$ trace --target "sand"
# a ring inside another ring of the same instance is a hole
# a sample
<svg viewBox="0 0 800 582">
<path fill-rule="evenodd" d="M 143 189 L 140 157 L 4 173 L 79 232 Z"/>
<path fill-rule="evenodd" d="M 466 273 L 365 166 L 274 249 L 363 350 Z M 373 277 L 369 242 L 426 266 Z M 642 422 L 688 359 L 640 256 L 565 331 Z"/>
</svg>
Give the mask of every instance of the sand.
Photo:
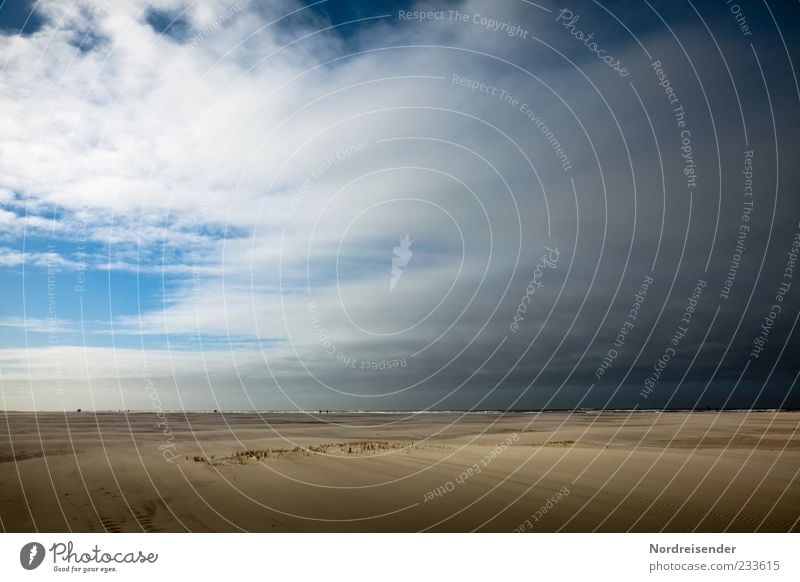
<svg viewBox="0 0 800 582">
<path fill-rule="evenodd" d="M 579 531 L 697 531 L 710 532 L 797 531 L 800 517 L 800 437 L 797 433 L 800 412 L 545 413 L 485 414 L 252 414 L 172 413 L 159 420 L 154 413 L 50 413 L 0 412 L 0 528 L 15 532 L 350 531 Z"/>
</svg>

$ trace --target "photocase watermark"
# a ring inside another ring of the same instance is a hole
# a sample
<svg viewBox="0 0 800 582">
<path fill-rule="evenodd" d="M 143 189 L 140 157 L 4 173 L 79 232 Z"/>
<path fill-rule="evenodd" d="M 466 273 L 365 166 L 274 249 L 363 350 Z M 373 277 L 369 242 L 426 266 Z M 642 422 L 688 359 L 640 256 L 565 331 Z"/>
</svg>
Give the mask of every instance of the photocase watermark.
<svg viewBox="0 0 800 582">
<path fill-rule="evenodd" d="M 369 141 L 365 141 L 358 143 L 349 145 L 335 152 L 333 156 L 327 157 L 324 161 L 313 168 L 303 182 L 297 192 L 290 201 L 289 206 L 284 214 L 285 221 L 292 218 L 304 201 L 313 184 L 323 175 L 336 165 L 341 162 L 357 154 L 365 151 L 369 145 Z"/>
<path fill-rule="evenodd" d="M 720 298 L 727 300 L 729 296 L 739 269 L 746 246 L 746 242 L 751 228 L 749 224 L 754 207 L 753 172 L 753 150 L 746 150 L 744 154 L 744 168 L 742 172 L 744 179 L 744 200 L 741 211 L 737 233 L 736 241 L 729 265 L 720 293 Z"/>
<path fill-rule="evenodd" d="M 76 280 L 74 290 L 79 295 L 85 292 L 87 265 L 86 260 L 87 256 L 86 249 L 86 245 L 88 238 L 88 228 L 87 224 L 88 206 L 85 202 L 82 202 L 79 210 L 75 215 L 77 222 L 77 244 L 75 256 L 77 260 L 76 271 Z"/>
<path fill-rule="evenodd" d="M 563 499 L 570 494 L 568 487 L 564 486 L 557 491 L 554 495 L 550 496 L 542 506 L 514 530 L 515 533 L 522 533 L 533 529 L 534 524 L 539 521 Z"/>
<path fill-rule="evenodd" d="M 460 12 L 456 10 L 448 10 L 448 16 L 450 20 L 458 22 L 474 24 L 493 32 L 501 32 L 510 38 L 520 38 L 524 40 L 528 39 L 530 34 L 528 30 L 510 22 L 498 20 L 478 13 L 473 14 Z"/>
<path fill-rule="evenodd" d="M 637 291 L 634 295 L 634 300 L 627 314 L 624 322 L 618 331 L 613 343 L 613 347 L 609 348 L 601 363 L 593 374 L 598 382 L 604 374 L 608 370 L 619 355 L 619 350 L 626 344 L 628 335 L 633 331 L 650 286 L 654 283 L 654 279 L 652 275 L 646 275 L 643 279 Z"/>
<path fill-rule="evenodd" d="M 329 356 L 333 357 L 344 366 L 352 369 L 382 371 L 402 368 L 406 368 L 408 364 L 406 357 L 375 360 L 367 360 L 358 358 L 352 355 L 339 350 L 327 330 L 323 325 L 322 318 L 316 303 L 312 301 L 307 303 L 307 311 L 310 318 L 316 335 L 325 351 Z"/>
<path fill-rule="evenodd" d="M 499 20 L 476 13 L 466 13 L 455 10 L 407 11 L 406 10 L 398 10 L 398 20 L 405 21 L 415 21 L 419 22 L 428 21 L 448 21 L 462 23 L 471 23 L 495 33 L 500 32 L 511 38 L 520 38 L 524 40 L 528 39 L 530 35 L 529 31 L 516 24 L 506 21 Z"/>
<path fill-rule="evenodd" d="M 89 551 L 76 551 L 73 541 L 65 543 L 61 542 L 54 543 L 49 549 L 52 560 L 54 572 L 73 573 L 112 573 L 118 571 L 117 565 L 131 565 L 136 564 L 143 565 L 156 563 L 160 554 L 151 552 L 146 553 L 141 550 L 126 552 L 106 552 L 96 544 Z"/>
<path fill-rule="evenodd" d="M 168 77 L 177 64 L 178 60 L 197 48 L 200 43 L 222 28 L 224 24 L 232 19 L 237 15 L 249 4 L 250 0 L 242 0 L 237 2 L 219 14 L 209 23 L 198 30 L 187 40 L 181 43 L 178 54 L 160 69 L 158 78 L 159 82 Z"/>
<path fill-rule="evenodd" d="M 552 148 L 559 160 L 565 173 L 569 172 L 573 167 L 562 145 L 554 133 L 546 123 L 540 114 L 536 112 L 527 102 L 521 100 L 505 89 L 485 82 L 453 74 L 451 78 L 451 83 L 474 91 L 496 97 L 506 104 L 517 110 L 531 122 L 536 128 L 540 130 L 545 139 Z"/>
<path fill-rule="evenodd" d="M 517 107 L 519 100 L 506 92 L 504 96 L 502 93 L 500 97 L 517 109 L 530 121 L 539 129 L 546 140 L 549 143 L 562 165 L 562 170 L 567 174 L 573 167 L 560 142 L 556 137 L 554 133 L 544 121 L 540 114 L 536 113 L 528 104 L 523 102 Z"/>
<path fill-rule="evenodd" d="M 677 327 L 673 334 L 668 346 L 653 366 L 651 374 L 644 382 L 644 386 L 640 393 L 641 398 L 647 398 L 653 391 L 656 385 L 659 381 L 664 371 L 668 366 L 672 359 L 677 355 L 677 351 L 682 341 L 687 335 L 696 310 L 704 290 L 707 285 L 706 281 L 699 279 L 696 283 L 691 295 L 688 297 L 686 307 Z"/>
<path fill-rule="evenodd" d="M 20 565 L 26 570 L 33 570 L 40 566 L 44 559 L 46 554 L 44 546 L 37 542 L 29 542 L 23 546 L 20 552 Z"/>
<path fill-rule="evenodd" d="M 541 280 L 546 269 L 556 269 L 560 253 L 557 248 L 545 247 L 545 252 L 536 264 L 533 275 L 526 288 L 526 292 L 516 309 L 514 317 L 510 325 L 511 331 L 515 333 L 519 330 L 519 325 L 525 318 L 528 308 L 535 293 L 544 286 Z"/>
<path fill-rule="evenodd" d="M 669 104 L 673 109 L 673 117 L 676 125 L 680 132 L 681 145 L 680 149 L 684 167 L 682 172 L 686 178 L 687 189 L 691 190 L 696 187 L 698 177 L 695 160 L 693 155 L 692 134 L 687 125 L 686 112 L 660 60 L 654 60 L 651 64 L 651 68 L 657 77 L 659 86 L 663 88 Z"/>
<path fill-rule="evenodd" d="M 798 230 L 794 233 L 792 242 L 786 253 L 786 261 L 781 281 L 778 286 L 774 298 L 774 302 L 763 319 L 760 331 L 752 340 L 753 346 L 750 353 L 750 358 L 758 359 L 765 348 L 769 339 L 769 335 L 775 323 L 783 308 L 782 304 L 791 287 L 794 269 L 797 265 L 798 255 L 800 255 L 800 223 L 797 224 Z"/>
<path fill-rule="evenodd" d="M 59 542 L 53 543 L 47 551 L 42 544 L 35 542 L 29 542 L 22 547 L 20 553 L 20 565 L 26 570 L 33 570 L 42 565 L 48 553 L 52 559 L 52 568 L 53 572 L 70 573 L 110 573 L 118 571 L 117 565 L 152 564 L 160 558 L 158 553 L 150 552 L 146 553 L 141 550 L 125 552 L 106 552 L 96 544 L 87 551 L 76 550 L 74 543 L 70 541 L 65 543 Z"/>
<path fill-rule="evenodd" d="M 575 27 L 580 19 L 580 15 L 576 14 L 571 9 L 563 8 L 556 15 L 556 22 L 561 24 L 573 37 L 582 42 L 587 49 L 594 54 L 611 69 L 616 72 L 622 77 L 626 77 L 630 74 L 627 68 L 623 67 L 619 59 L 607 54 L 606 50 L 602 49 L 594 38 L 594 33 L 587 34 Z"/>
<path fill-rule="evenodd" d="M 170 427 L 156 388 L 149 373 L 146 370 L 142 375 L 142 379 L 145 385 L 145 390 L 152 402 L 157 421 L 154 427 L 166 437 L 165 441 L 158 445 L 158 449 L 161 453 L 163 458 L 170 463 L 179 456 L 176 452 L 177 446 L 174 435 Z"/>
<path fill-rule="evenodd" d="M 434 11 L 416 11 L 398 10 L 398 19 L 408 21 L 420 21 L 446 20 L 446 11 L 442 10 Z"/>
<path fill-rule="evenodd" d="M 47 280 L 47 309 L 48 331 L 48 344 L 53 355 L 52 361 L 53 373 L 53 394 L 61 397 L 64 393 L 64 367 L 58 347 L 60 344 L 58 331 L 59 327 L 59 322 L 57 306 L 57 275 L 60 271 L 58 256 L 55 243 L 48 243 L 47 248 L 46 270 Z"/>
<path fill-rule="evenodd" d="M 390 292 L 393 292 L 403 273 L 405 268 L 409 263 L 413 255 L 411 248 L 413 241 L 407 233 L 400 240 L 399 245 L 393 248 L 393 257 L 391 263 L 391 273 L 389 285 Z"/>
<path fill-rule="evenodd" d="M 730 12 L 733 16 L 743 36 L 748 37 L 752 36 L 752 32 L 749 26 L 747 18 L 741 9 L 740 5 L 731 0 L 726 0 L 726 3 L 729 7 Z"/>
<path fill-rule="evenodd" d="M 353 357 L 353 363 L 348 367 L 352 367 L 363 370 L 385 370 L 397 368 L 407 368 L 407 361 L 405 357 L 401 358 L 376 360 L 359 360 Z"/>
<path fill-rule="evenodd" d="M 493 450 L 482 458 L 479 462 L 475 463 L 457 475 L 454 480 L 450 480 L 434 489 L 430 490 L 424 494 L 424 502 L 431 501 L 435 497 L 442 497 L 455 490 L 457 484 L 462 485 L 474 476 L 481 473 L 493 461 L 513 444 L 519 441 L 518 433 L 514 433 L 497 444 Z"/>
<path fill-rule="evenodd" d="M 193 68 L 181 62 L 189 54 L 196 49 L 204 41 L 223 28 L 226 23 L 236 17 L 249 4 L 250 0 L 242 0 L 228 7 L 222 12 L 216 15 L 211 21 L 199 28 L 191 28 L 193 34 L 181 42 L 176 51 L 172 53 L 168 51 L 163 55 L 159 55 L 162 61 L 154 79 L 149 81 L 150 87 L 163 87 L 165 82 L 176 77 L 175 69 L 182 67 L 185 71 L 178 71 L 182 74 Z M 164 116 L 162 109 L 162 102 L 163 92 L 157 90 L 147 91 L 145 98 L 141 102 L 141 110 L 147 110 L 157 117 L 153 119 L 158 119 Z M 106 2 L 99 2 L 90 9 L 90 17 L 96 16 L 102 10 L 119 0 L 110 0 Z"/>
</svg>

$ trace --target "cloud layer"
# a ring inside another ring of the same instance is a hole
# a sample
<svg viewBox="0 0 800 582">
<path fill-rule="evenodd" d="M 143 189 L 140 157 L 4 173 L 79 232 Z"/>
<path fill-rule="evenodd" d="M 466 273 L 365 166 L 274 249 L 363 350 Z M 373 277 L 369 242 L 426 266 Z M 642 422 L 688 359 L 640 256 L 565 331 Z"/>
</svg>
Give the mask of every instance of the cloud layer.
<svg viewBox="0 0 800 582">
<path fill-rule="evenodd" d="M 168 408 L 407 408 L 795 406 L 793 351 L 798 290 L 786 291 L 762 356 L 750 355 L 787 274 L 798 224 L 796 134 L 787 122 L 799 97 L 788 50 L 768 8 L 753 16 L 755 39 L 744 39 L 729 15 L 688 9 L 639 7 L 623 13 L 581 2 L 565 11 L 548 3 L 453 3 L 363 7 L 346 15 L 336 3 L 240 2 L 37 2 L 38 31 L 0 35 L 2 66 L 0 173 L 0 263 L 9 300 L 0 317 L 5 408 L 135 408 L 147 405 L 142 377 L 155 378 Z M 413 241 L 399 277 L 391 268 L 405 236 Z M 607 65 L 601 54 L 625 64 L 627 77 Z M 652 281 L 644 299 L 637 300 L 644 280 Z M 636 319 L 626 317 L 639 301 Z"/>
</svg>

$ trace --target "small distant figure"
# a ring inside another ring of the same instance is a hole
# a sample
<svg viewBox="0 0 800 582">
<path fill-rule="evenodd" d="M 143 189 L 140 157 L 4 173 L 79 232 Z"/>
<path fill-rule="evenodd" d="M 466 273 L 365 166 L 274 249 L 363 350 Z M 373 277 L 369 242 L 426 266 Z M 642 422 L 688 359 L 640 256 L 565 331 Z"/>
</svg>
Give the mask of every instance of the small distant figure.
<svg viewBox="0 0 800 582">
<path fill-rule="evenodd" d="M 78 413 L 82 412 L 82 410 L 83 409 L 79 408 L 77 410 Z"/>
</svg>

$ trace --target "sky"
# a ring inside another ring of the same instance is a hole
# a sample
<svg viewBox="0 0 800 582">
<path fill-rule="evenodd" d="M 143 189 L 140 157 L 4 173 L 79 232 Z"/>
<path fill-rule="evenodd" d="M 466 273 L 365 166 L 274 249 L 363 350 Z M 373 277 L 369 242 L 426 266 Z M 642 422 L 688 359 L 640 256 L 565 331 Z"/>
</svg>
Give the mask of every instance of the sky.
<svg viewBox="0 0 800 582">
<path fill-rule="evenodd" d="M 775 408 L 800 406 L 797 378 L 800 217 L 798 154 L 798 6 L 795 2 L 508 2 L 180 1 L 5 1 L 0 8 L 0 408 L 12 410 L 111 409 L 408 410 L 574 408 Z"/>
</svg>

